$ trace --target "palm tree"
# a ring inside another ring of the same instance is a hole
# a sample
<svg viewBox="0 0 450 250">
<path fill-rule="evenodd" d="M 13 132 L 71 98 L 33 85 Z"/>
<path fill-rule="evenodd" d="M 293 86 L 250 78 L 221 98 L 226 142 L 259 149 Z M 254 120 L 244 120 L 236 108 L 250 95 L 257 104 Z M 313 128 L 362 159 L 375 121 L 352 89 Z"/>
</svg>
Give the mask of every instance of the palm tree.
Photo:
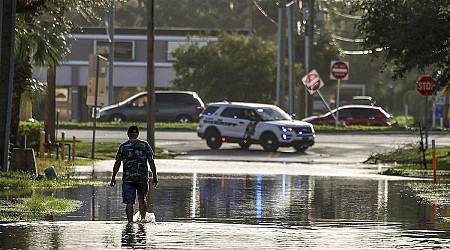
<svg viewBox="0 0 450 250">
<path fill-rule="evenodd" d="M 40 81 L 33 79 L 27 87 L 25 91 L 22 95 L 21 97 L 21 101 L 20 120 L 26 120 L 33 121 L 33 113 L 32 115 L 33 106 L 35 106 L 39 105 L 45 95 L 45 94 L 47 90 L 47 85 L 44 83 Z"/>
<path fill-rule="evenodd" d="M 99 19 L 95 12 L 95 8 L 105 8 L 112 0 L 62 0 L 56 1 L 34 0 L 17 0 L 16 29 L 14 59 L 14 73 L 11 122 L 11 144 L 17 143 L 17 135 L 20 117 L 20 107 L 22 95 L 34 81 L 32 75 L 33 65 L 43 67 L 47 67 L 53 71 L 63 59 L 70 49 L 66 40 L 77 27 L 69 20 L 64 15 L 65 11 L 70 11 L 81 14 L 85 18 L 92 18 Z M 54 90 L 54 86 L 48 86 L 50 90 Z"/>
<path fill-rule="evenodd" d="M 11 127 L 11 143 L 14 144 L 17 142 L 17 135 L 20 117 L 20 106 L 23 93 L 31 86 L 34 81 L 32 74 L 33 65 L 41 66 L 56 67 L 69 50 L 65 37 L 69 34 L 67 28 L 49 21 L 32 20 L 30 13 L 18 13 L 16 19 L 16 34 L 14 56 L 14 74 L 12 104 Z"/>
</svg>

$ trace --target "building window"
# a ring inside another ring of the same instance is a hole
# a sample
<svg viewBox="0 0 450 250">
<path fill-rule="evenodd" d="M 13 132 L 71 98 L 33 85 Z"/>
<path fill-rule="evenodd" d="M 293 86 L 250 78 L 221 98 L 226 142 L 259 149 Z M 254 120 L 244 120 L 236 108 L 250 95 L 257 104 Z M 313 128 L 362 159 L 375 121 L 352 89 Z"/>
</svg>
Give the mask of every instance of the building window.
<svg viewBox="0 0 450 250">
<path fill-rule="evenodd" d="M 114 51 L 115 49 L 114 60 L 117 61 L 127 61 L 134 60 L 135 58 L 134 49 L 134 45 L 135 45 L 133 41 L 115 41 L 114 45 L 115 45 Z M 95 43 L 96 53 L 108 58 L 109 54 L 109 42 L 107 41 L 95 41 Z"/>
</svg>

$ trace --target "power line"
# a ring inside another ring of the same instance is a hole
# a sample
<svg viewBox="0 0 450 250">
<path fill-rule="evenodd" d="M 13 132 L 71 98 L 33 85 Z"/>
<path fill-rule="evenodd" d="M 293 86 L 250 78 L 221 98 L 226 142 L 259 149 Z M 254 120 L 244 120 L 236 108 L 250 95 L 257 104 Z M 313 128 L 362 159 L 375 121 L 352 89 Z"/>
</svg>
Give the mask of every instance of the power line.
<svg viewBox="0 0 450 250">
<path fill-rule="evenodd" d="M 334 34 L 332 34 L 332 38 L 340 41 L 354 43 L 363 43 L 364 41 L 364 39 L 357 38 L 353 39 L 354 38 L 348 38 L 344 37 Z"/>
<path fill-rule="evenodd" d="M 327 10 L 327 11 L 333 14 L 343 17 L 351 19 L 358 20 L 362 19 L 362 17 L 360 16 L 355 15 L 345 14 L 339 11 L 338 11 L 336 7 L 333 7 Z"/>
</svg>

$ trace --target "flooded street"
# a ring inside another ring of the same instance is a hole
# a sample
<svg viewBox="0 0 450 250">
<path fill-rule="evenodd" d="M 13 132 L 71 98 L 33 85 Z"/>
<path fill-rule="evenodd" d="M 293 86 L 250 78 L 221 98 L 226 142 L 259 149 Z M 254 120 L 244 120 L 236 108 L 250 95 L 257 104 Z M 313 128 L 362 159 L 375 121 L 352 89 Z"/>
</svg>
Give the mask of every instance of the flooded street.
<svg viewBox="0 0 450 250">
<path fill-rule="evenodd" d="M 195 171 L 181 170 L 180 165 L 189 168 L 189 162 L 174 161 L 161 162 L 160 183 L 149 200 L 149 206 L 156 218 L 156 223 L 135 223 L 127 226 L 124 208 L 121 199 L 121 184 L 114 188 L 108 187 L 109 173 L 98 174 L 98 178 L 105 181 L 103 185 L 59 190 L 47 194 L 60 198 L 79 199 L 83 204 L 77 211 L 64 215 L 56 216 L 50 221 L 22 222 L 0 224 L 0 249 L 82 249 L 129 248 L 154 249 L 158 248 L 175 249 L 326 249 L 450 249 L 450 238 L 447 206 L 437 201 L 422 198 L 415 192 L 417 185 L 432 185 L 430 180 L 419 180 L 381 176 L 366 167 L 346 171 L 346 166 L 333 166 L 335 172 L 329 172 L 329 176 L 321 174 L 328 169 L 320 165 L 249 163 L 209 163 L 210 167 L 201 167 L 206 162 L 194 162 L 199 167 Z M 214 166 L 221 168 L 220 164 L 229 164 L 232 169 L 223 169 L 223 173 L 208 174 L 206 170 L 217 172 Z M 231 170 L 247 164 L 247 171 Z"/>
</svg>

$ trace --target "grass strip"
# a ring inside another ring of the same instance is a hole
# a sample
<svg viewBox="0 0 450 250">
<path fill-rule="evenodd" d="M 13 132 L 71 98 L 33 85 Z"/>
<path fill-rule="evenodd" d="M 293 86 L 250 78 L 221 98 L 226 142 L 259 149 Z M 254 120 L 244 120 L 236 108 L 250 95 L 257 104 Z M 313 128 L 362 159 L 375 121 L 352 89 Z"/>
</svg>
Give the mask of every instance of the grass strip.
<svg viewBox="0 0 450 250">
<path fill-rule="evenodd" d="M 52 197 L 40 195 L 25 198 L 9 199 L 0 199 L 0 221 L 19 221 L 37 219 L 47 218 L 54 215 L 68 213 L 75 210 L 81 206 L 81 202 L 75 200 L 67 199 L 60 199 Z"/>
</svg>

